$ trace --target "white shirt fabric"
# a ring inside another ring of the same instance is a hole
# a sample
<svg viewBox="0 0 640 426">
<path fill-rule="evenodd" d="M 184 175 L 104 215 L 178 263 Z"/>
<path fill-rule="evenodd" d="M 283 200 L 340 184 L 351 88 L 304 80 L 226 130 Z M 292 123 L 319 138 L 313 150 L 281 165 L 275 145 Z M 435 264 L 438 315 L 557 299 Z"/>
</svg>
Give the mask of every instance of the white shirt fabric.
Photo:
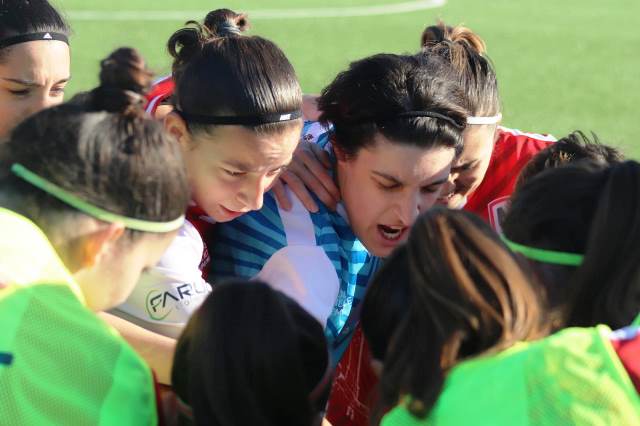
<svg viewBox="0 0 640 426">
<path fill-rule="evenodd" d="M 185 221 L 178 234 L 156 266 L 143 273 L 134 290 L 125 303 L 112 310 L 111 313 L 149 330 L 173 338 L 177 338 L 188 321 L 192 313 L 201 305 L 211 291 L 211 286 L 202 277 L 200 266 L 204 250 L 204 244 L 198 231 L 189 221 Z"/>
</svg>

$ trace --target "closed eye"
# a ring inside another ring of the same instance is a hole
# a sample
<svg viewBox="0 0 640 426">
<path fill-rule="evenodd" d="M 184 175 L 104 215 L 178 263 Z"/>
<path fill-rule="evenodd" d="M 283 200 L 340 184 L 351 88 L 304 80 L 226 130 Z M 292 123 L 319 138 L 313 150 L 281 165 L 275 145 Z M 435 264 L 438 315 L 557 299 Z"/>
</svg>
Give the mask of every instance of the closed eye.
<svg viewBox="0 0 640 426">
<path fill-rule="evenodd" d="M 424 193 L 434 193 L 438 191 L 441 187 L 442 185 L 443 184 L 439 183 L 438 184 L 426 186 L 421 188 L 421 192 Z"/>
<path fill-rule="evenodd" d="M 279 168 L 268 172 L 267 175 L 268 176 L 274 176 L 279 174 L 283 172 L 287 169 L 287 166 L 283 166 Z"/>
<path fill-rule="evenodd" d="M 10 93 L 16 96 L 24 96 L 28 95 L 30 91 L 27 89 L 23 89 L 19 90 L 9 90 Z"/>
<path fill-rule="evenodd" d="M 223 169 L 226 174 L 233 177 L 237 177 L 242 176 L 246 174 L 246 172 L 240 172 L 232 171 L 227 169 Z"/>
</svg>

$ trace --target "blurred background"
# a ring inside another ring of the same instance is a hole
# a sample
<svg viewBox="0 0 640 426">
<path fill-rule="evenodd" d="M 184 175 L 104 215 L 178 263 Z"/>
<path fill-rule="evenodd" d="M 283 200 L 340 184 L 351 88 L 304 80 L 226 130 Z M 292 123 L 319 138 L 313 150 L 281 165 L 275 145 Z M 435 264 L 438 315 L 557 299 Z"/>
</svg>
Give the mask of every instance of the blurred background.
<svg viewBox="0 0 640 426">
<path fill-rule="evenodd" d="M 67 97 L 80 90 L 91 88 L 97 81 L 98 61 L 116 47 L 129 46 L 139 49 L 159 77 L 170 72 L 170 60 L 165 48 L 167 38 L 187 20 L 202 20 L 209 10 L 223 7 L 248 13 L 251 24 L 250 33 L 266 37 L 276 42 L 285 52 L 294 65 L 306 93 L 317 93 L 352 61 L 371 54 L 384 52 L 409 53 L 418 51 L 421 30 L 441 19 L 450 25 L 464 24 L 480 35 L 486 42 L 497 72 L 501 91 L 505 126 L 536 133 L 550 133 L 560 138 L 575 129 L 597 132 L 603 142 L 622 147 L 629 156 L 640 158 L 640 146 L 634 138 L 640 133 L 640 0 L 596 1 L 592 0 L 440 0 L 397 1 L 391 0 L 233 0 L 222 2 L 195 0 L 99 0 L 53 0 L 72 24 L 72 80 L 67 91 Z"/>
</svg>

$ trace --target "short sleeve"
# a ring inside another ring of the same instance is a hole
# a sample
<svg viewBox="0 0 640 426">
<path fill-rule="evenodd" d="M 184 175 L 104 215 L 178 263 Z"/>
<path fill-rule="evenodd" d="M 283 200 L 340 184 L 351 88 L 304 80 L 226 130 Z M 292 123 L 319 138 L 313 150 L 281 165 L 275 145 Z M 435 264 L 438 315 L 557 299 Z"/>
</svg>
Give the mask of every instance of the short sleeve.
<svg viewBox="0 0 640 426">
<path fill-rule="evenodd" d="M 134 290 L 126 302 L 114 310 L 113 314 L 157 333 L 170 337 L 177 338 L 193 312 L 200 306 L 211 291 L 211 287 L 202 277 L 202 273 L 199 267 L 204 249 L 204 244 L 198 232 L 192 224 L 187 221 L 180 230 L 178 234 L 157 265 L 149 270 L 143 273 Z"/>
</svg>

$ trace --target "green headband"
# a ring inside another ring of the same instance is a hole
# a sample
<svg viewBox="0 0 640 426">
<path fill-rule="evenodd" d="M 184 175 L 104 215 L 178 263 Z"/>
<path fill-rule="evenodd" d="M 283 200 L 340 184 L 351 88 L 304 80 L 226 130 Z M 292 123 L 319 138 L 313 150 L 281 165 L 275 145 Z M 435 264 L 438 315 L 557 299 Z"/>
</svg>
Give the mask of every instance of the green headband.
<svg viewBox="0 0 640 426">
<path fill-rule="evenodd" d="M 64 189 L 30 171 L 22 165 L 16 163 L 11 166 L 11 170 L 15 175 L 72 207 L 100 220 L 111 223 L 120 223 L 129 229 L 146 232 L 161 233 L 165 233 L 179 229 L 183 225 L 185 217 L 183 215 L 169 222 L 156 222 L 137 219 L 124 216 L 109 212 L 99 207 L 93 205 L 68 192 Z"/>
<path fill-rule="evenodd" d="M 513 242 L 503 236 L 502 238 L 506 245 L 513 251 L 521 254 L 527 258 L 533 260 L 545 263 L 569 266 L 579 266 L 583 261 L 584 256 L 579 254 L 548 250 L 530 247 Z"/>
</svg>

